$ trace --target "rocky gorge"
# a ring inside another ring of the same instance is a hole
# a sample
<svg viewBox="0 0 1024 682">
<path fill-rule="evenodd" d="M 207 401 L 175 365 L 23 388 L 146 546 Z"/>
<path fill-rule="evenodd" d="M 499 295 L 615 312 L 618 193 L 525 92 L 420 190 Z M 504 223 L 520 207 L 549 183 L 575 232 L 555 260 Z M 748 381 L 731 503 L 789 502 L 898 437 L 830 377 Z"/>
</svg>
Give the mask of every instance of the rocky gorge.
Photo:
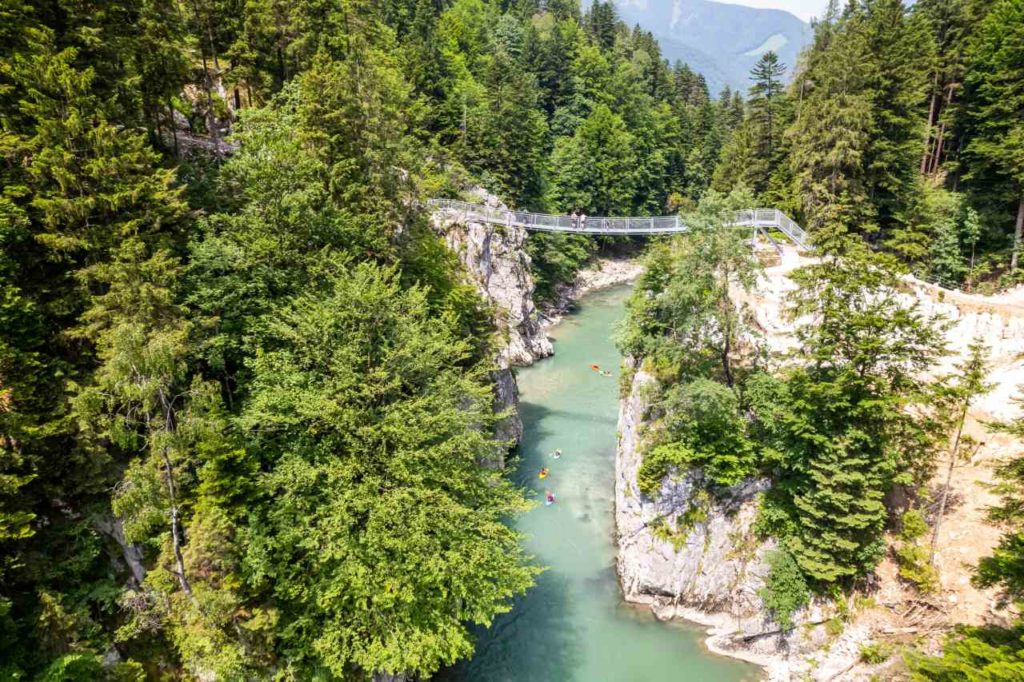
<svg viewBox="0 0 1024 682">
<path fill-rule="evenodd" d="M 969 585 L 969 568 L 995 545 L 999 531 L 984 523 L 984 507 L 992 501 L 982 485 L 991 479 L 991 463 L 1020 444 L 989 435 L 969 465 L 955 469 L 952 485 L 958 503 L 943 524 L 936 563 L 940 570 L 940 591 L 930 602 L 935 610 L 926 629 L 905 608 L 916 596 L 899 579 L 891 558 L 882 562 L 870 592 L 840 604 L 821 599 L 794 615 L 796 627 L 784 632 L 766 613 L 760 595 L 768 571 L 767 556 L 775 545 L 759 540 L 751 530 L 767 480 L 749 480 L 710 501 L 698 472 L 666 477 L 656 500 L 640 493 L 637 476 L 651 419 L 649 398 L 656 389 L 655 380 L 639 363 L 627 363 L 631 378 L 620 404 L 615 480 L 617 568 L 625 600 L 650 607 L 660 619 L 680 618 L 708 626 L 710 650 L 762 665 L 769 680 L 868 680 L 900 662 L 894 658 L 882 664 L 863 664 L 860 651 L 865 644 L 902 638 L 926 649 L 936 650 L 947 622 L 979 623 L 1001 617 L 992 596 Z M 516 442 L 522 434 L 514 369 L 553 354 L 545 329 L 571 308 L 574 301 L 590 290 L 633 280 L 642 270 L 636 261 L 601 260 L 558 291 L 554 302 L 542 310 L 534 303 L 534 284 L 524 230 L 477 223 L 455 213 L 437 213 L 434 226 L 458 256 L 474 284 L 493 309 L 501 341 L 495 378 L 495 409 L 512 410 L 499 435 Z M 979 335 L 989 344 L 992 390 L 973 406 L 969 430 L 983 438 L 982 421 L 1014 416 L 1018 409 L 1012 400 L 1024 378 L 1024 291 L 986 297 L 946 291 L 908 278 L 903 294 L 927 315 L 940 315 L 952 323 L 947 333 L 950 352 L 936 372 L 948 371 L 963 356 L 970 341 Z M 793 347 L 793 323 L 784 316 L 785 296 L 795 286 L 788 275 L 807 260 L 788 248 L 749 294 L 736 293 L 736 304 L 749 307 L 767 351 L 778 355 Z M 477 200 L 495 203 L 495 198 L 482 194 Z"/>
<path fill-rule="evenodd" d="M 527 231 L 521 228 L 498 226 L 476 221 L 456 211 L 441 211 L 433 214 L 433 229 L 444 238 L 449 249 L 456 254 L 481 296 L 491 307 L 500 339 L 494 379 L 496 412 L 512 411 L 499 427 L 498 435 L 501 440 L 518 442 L 522 435 L 522 424 L 517 412 L 518 394 L 513 367 L 526 366 L 555 353 L 545 330 L 560 319 L 580 297 L 593 290 L 629 282 L 638 276 L 642 268 L 636 260 L 598 259 L 592 266 L 580 272 L 572 284 L 559 286 L 555 299 L 541 310 L 535 302 L 535 284 L 531 271 L 531 259 L 526 249 Z M 507 208 L 495 197 L 479 188 L 467 191 L 468 199 L 496 208 Z"/>
</svg>

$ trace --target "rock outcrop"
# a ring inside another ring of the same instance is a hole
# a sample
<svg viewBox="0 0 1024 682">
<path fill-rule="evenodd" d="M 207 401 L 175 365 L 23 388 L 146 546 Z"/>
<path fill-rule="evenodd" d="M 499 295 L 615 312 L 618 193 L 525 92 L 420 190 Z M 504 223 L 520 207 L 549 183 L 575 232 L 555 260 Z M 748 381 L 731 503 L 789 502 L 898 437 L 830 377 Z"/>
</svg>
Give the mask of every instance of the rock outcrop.
<svg viewBox="0 0 1024 682">
<path fill-rule="evenodd" d="M 707 496 L 698 471 L 666 477 L 655 501 L 640 492 L 637 477 L 642 461 L 645 433 L 652 421 L 649 398 L 657 388 L 655 379 L 637 368 L 628 394 L 620 404 L 618 450 L 616 464 L 616 517 L 619 548 L 618 569 L 626 600 L 649 605 L 659 618 L 682 618 L 709 626 L 709 649 L 761 664 L 770 680 L 866 680 L 885 673 L 859 661 L 861 645 L 890 633 L 921 630 L 901 614 L 919 597 L 900 580 L 890 558 L 883 561 L 873 582 L 872 607 L 839 609 L 839 605 L 819 601 L 793 616 L 798 628 L 783 635 L 767 615 L 759 595 L 768 573 L 766 558 L 774 543 L 760 541 L 750 532 L 766 481 L 749 481 L 713 499 Z M 969 584 L 970 569 L 998 542 L 999 531 L 985 521 L 984 509 L 993 502 L 984 486 L 991 481 L 991 459 L 1019 451 L 1019 443 L 1005 443 L 984 430 L 978 422 L 1019 417 L 1020 407 L 1011 399 L 1021 393 L 1024 372 L 1024 288 L 991 298 L 947 291 L 908 278 L 904 296 L 926 315 L 941 315 L 951 324 L 946 336 L 950 353 L 933 372 L 938 375 L 952 370 L 974 338 L 981 337 L 990 348 L 990 392 L 973 403 L 967 431 L 986 444 L 968 463 L 958 467 L 951 484 L 960 506 L 944 520 L 937 556 L 940 584 L 939 602 L 949 621 L 976 624 L 994 616 L 991 596 Z M 768 268 L 754 292 L 740 297 L 753 313 L 765 349 L 778 355 L 796 346 L 792 323 L 784 315 L 785 297 L 795 286 L 789 272 L 807 261 L 787 252 L 778 265 Z M 931 629 L 935 637 L 924 645 L 934 651 L 941 645 L 941 622 Z M 853 615 L 846 620 L 823 625 L 842 609 Z"/>
<path fill-rule="evenodd" d="M 519 396 L 518 386 L 513 370 L 504 358 L 499 358 L 499 367 L 493 374 L 494 405 L 496 412 L 508 412 L 508 415 L 499 422 L 495 430 L 495 436 L 497 440 L 515 444 L 519 443 L 523 435 L 523 424 L 518 412 Z"/>
<path fill-rule="evenodd" d="M 502 354 L 509 364 L 523 366 L 553 354 L 553 348 L 543 329 L 533 298 L 535 287 L 530 269 L 531 260 L 526 250 L 527 232 L 521 228 L 498 226 L 473 221 L 457 211 L 443 211 L 434 214 L 435 229 L 443 235 L 449 247 L 457 254 L 482 295 L 495 309 L 499 329 L 505 340 Z M 490 205 L 501 205 L 492 195 L 482 195 L 481 200 Z"/>
<path fill-rule="evenodd" d="M 533 299 L 535 287 L 530 269 L 530 258 L 526 250 L 527 231 L 517 228 L 507 228 L 473 221 L 456 211 L 444 211 L 433 214 L 434 229 L 443 236 L 448 246 L 459 258 L 481 295 L 493 308 L 502 341 L 494 377 L 495 411 L 510 413 L 496 428 L 496 437 L 500 440 L 518 443 L 522 435 L 522 423 L 517 411 L 519 394 L 512 367 L 530 365 L 535 361 L 553 354 L 553 347 L 544 330 Z M 477 200 L 493 206 L 501 206 L 496 198 L 479 190 Z"/>
<path fill-rule="evenodd" d="M 799 654 L 820 649 L 828 639 L 820 625 L 827 618 L 828 604 L 815 604 L 793 616 L 798 627 L 783 633 L 766 611 L 760 593 L 769 571 L 766 557 L 775 544 L 758 540 L 752 532 L 761 493 L 768 489 L 768 481 L 750 480 L 713 499 L 706 496 L 699 471 L 666 477 L 656 500 L 642 494 L 636 478 L 642 462 L 644 432 L 648 417 L 648 396 L 656 387 L 655 379 L 641 369 L 635 372 L 630 391 L 620 405 L 615 491 L 618 552 L 617 567 L 626 601 L 649 605 L 660 619 L 682 618 L 711 627 L 708 646 L 714 651 L 764 665 L 771 679 L 789 680 L 797 667 L 804 667 Z"/>
</svg>

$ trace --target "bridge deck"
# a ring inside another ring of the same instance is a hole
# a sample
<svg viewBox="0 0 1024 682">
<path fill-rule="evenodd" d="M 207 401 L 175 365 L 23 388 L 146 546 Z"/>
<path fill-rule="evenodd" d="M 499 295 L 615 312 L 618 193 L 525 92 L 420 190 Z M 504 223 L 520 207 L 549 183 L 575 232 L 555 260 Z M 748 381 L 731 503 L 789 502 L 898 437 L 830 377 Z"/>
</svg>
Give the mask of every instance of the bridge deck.
<svg viewBox="0 0 1024 682">
<path fill-rule="evenodd" d="M 532 231 L 540 231 L 595 235 L 660 235 L 686 232 L 688 227 L 679 216 L 633 217 L 614 217 L 588 216 L 581 221 L 567 215 L 554 215 L 507 210 L 469 202 L 445 199 L 436 199 L 429 202 L 437 210 L 457 213 L 473 219 L 491 224 L 520 227 Z M 786 215 L 777 209 L 758 208 L 741 211 L 737 214 L 734 225 L 738 227 L 750 227 L 762 230 L 778 230 L 798 246 L 807 250 L 811 249 L 807 233 Z"/>
</svg>

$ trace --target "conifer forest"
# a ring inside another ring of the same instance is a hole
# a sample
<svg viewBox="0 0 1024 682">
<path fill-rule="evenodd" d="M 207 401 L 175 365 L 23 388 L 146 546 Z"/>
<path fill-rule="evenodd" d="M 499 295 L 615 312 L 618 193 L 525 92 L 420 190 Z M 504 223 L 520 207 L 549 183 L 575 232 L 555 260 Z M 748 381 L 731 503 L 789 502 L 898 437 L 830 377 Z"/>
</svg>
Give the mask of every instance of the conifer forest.
<svg viewBox="0 0 1024 682">
<path fill-rule="evenodd" d="M 867 599 L 882 561 L 892 561 L 913 594 L 935 593 L 935 536 L 957 516 L 943 481 L 976 444 L 963 430 L 971 402 L 989 391 L 988 338 L 974 339 L 966 356 L 947 368 L 946 322 L 901 295 L 908 276 L 969 296 L 996 296 L 1024 282 L 1024 0 L 829 0 L 795 65 L 766 50 L 751 72 L 749 89 L 710 92 L 704 77 L 684 62 L 669 63 L 652 33 L 624 23 L 610 0 L 128 0 L 0 0 L 0 680 L 58 681 L 225 680 L 428 680 L 474 655 L 478 635 L 528 594 L 544 569 L 512 522 L 539 503 L 512 476 L 515 449 L 499 428 L 509 411 L 494 404 L 505 323 L 432 221 L 429 201 L 484 190 L 513 210 L 596 216 L 684 216 L 693 229 L 683 236 L 636 238 L 531 231 L 524 247 L 538 307 L 553 304 L 582 270 L 611 255 L 645 264 L 614 337 L 623 356 L 657 380 L 638 489 L 655 500 L 666 477 L 698 470 L 703 488 L 686 521 L 692 525 L 745 480 L 765 481 L 754 531 L 772 547 L 761 597 L 774 628 L 791 629 L 809 605 Z M 972 583 L 999 603 L 1000 620 L 950 625 L 938 649 L 904 643 L 879 679 L 990 682 L 1024 680 L 1024 449 L 995 465 L 986 520 L 1002 538 L 970 571 Z M 728 216 L 753 206 L 779 209 L 808 230 L 814 261 L 794 271 L 787 302 L 795 343 L 784 359 L 771 359 L 752 340 L 761 333 L 736 297 L 754 289 L 765 268 Z M 1002 438 L 1024 438 L 1024 415 L 984 425 Z M 679 521 L 655 529 L 667 541 L 686 536 Z"/>
</svg>

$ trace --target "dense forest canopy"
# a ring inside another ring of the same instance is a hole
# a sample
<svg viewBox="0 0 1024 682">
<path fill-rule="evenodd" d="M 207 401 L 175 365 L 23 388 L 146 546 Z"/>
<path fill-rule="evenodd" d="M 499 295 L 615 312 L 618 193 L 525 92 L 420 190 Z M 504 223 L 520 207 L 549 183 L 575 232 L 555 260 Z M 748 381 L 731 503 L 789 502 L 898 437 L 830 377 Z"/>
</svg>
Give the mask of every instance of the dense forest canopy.
<svg viewBox="0 0 1024 682">
<path fill-rule="evenodd" d="M 365 679 L 380 671 L 429 674 L 473 652 L 471 626 L 490 623 L 537 574 L 506 520 L 527 508 L 526 497 L 489 463 L 509 444 L 494 441 L 490 374 L 498 343 L 491 314 L 429 224 L 423 200 L 482 186 L 513 207 L 619 216 L 699 210 L 698 241 L 654 246 L 646 286 L 675 292 L 663 302 L 637 302 L 626 351 L 660 359 L 679 384 L 665 399 L 679 416 L 651 467 L 701 463 L 722 486 L 769 466 L 782 482 L 765 518 L 765 529 L 788 539 L 789 552 L 774 563 L 796 584 L 847 583 L 871 569 L 886 518 L 879 500 L 891 485 L 913 483 L 933 466 L 934 430 L 901 409 L 921 396 L 906 369 L 928 366 L 936 351 L 930 326 L 864 294 L 886 283 L 876 263 L 969 287 L 1015 282 L 1024 215 L 1024 2 L 1018 0 L 833 1 L 788 84 L 777 56 L 767 52 L 753 71 L 750 92 L 709 93 L 704 79 L 684 64 L 668 64 L 652 35 L 618 21 L 613 3 L 569 0 L 128 0 L 0 0 L 0 676 L 13 679 Z M 731 364 L 731 346 L 746 322 L 727 305 L 728 282 L 754 276 L 741 245 L 712 229 L 729 210 L 754 203 L 784 208 L 809 229 L 830 261 L 806 275 L 800 306 L 829 322 L 806 332 L 807 361 L 781 380 Z M 579 235 L 530 237 L 539 296 L 568 281 L 601 245 Z M 1020 600 L 1020 534 L 1010 534 L 978 576 Z M 983 632 L 951 652 L 951 658 L 1005 653 L 1008 634 Z M 863 363 L 879 331 L 915 341 L 884 362 Z M 1008 464 L 1002 520 L 1019 528 L 1019 468 Z M 694 404 L 720 410 L 719 431 L 697 432 L 686 416 Z M 821 410 L 834 410 L 825 437 L 843 441 L 843 448 L 814 448 Z M 850 467 L 843 490 L 820 485 L 821 473 Z M 830 403 L 838 391 L 858 394 L 841 410 Z M 849 323 L 872 332 L 836 341 Z M 726 334 L 709 336 L 701 310 Z M 864 428 L 885 436 L 865 444 Z"/>
</svg>

